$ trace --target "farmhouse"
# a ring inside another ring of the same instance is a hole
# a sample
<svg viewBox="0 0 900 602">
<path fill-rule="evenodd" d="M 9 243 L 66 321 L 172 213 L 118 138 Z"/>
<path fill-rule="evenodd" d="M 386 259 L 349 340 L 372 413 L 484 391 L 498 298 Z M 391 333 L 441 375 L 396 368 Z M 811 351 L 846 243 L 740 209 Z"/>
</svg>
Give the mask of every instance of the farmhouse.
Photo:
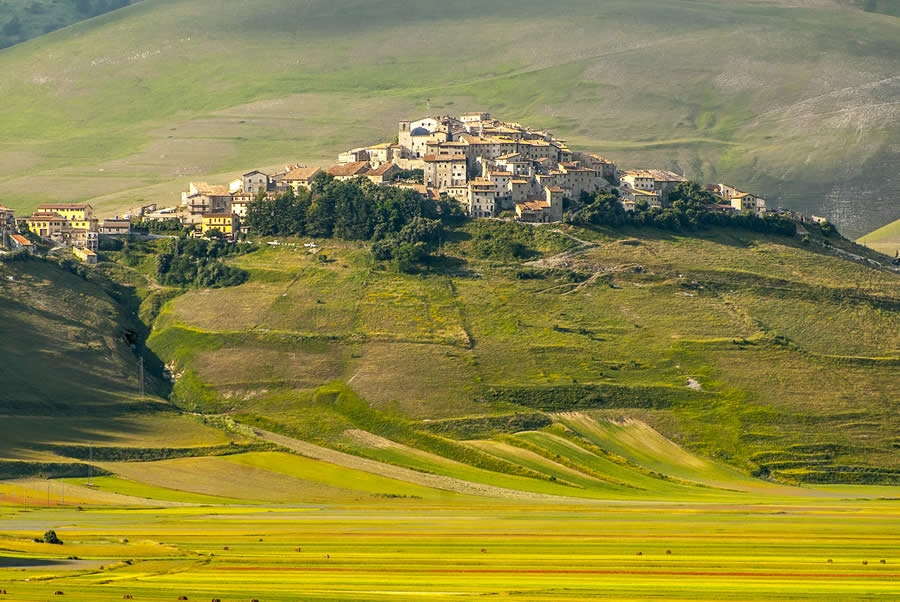
<svg viewBox="0 0 900 602">
<path fill-rule="evenodd" d="M 400 169 L 394 164 L 389 162 L 381 164 L 378 168 L 371 168 L 362 174 L 375 184 L 385 184 L 391 181 L 394 175 L 400 172 Z"/>
<path fill-rule="evenodd" d="M 84 263 L 92 265 L 97 263 L 98 259 L 96 252 L 90 249 L 76 247 L 72 249 L 75 256 L 82 260 Z"/>
<path fill-rule="evenodd" d="M 292 188 L 296 194 L 301 188 L 309 189 L 313 178 L 323 171 L 317 167 L 309 167 L 295 166 L 292 168 L 288 169 L 286 173 L 278 177 L 276 181 L 276 187 L 283 189 L 288 188 Z"/>
<path fill-rule="evenodd" d="M 186 209 L 187 217 L 184 223 L 196 225 L 201 224 L 203 214 L 231 211 L 231 191 L 223 186 L 212 186 L 205 182 L 190 182 L 188 191 L 182 193 L 182 206 Z"/>
<path fill-rule="evenodd" d="M 208 232 L 215 230 L 221 232 L 227 240 L 233 240 L 237 231 L 237 217 L 232 213 L 210 213 L 202 216 L 202 221 L 200 227 L 200 234 L 204 235 Z"/>
<path fill-rule="evenodd" d="M 100 226 L 100 234 L 113 236 L 130 234 L 131 230 L 131 223 L 129 220 L 117 219 L 105 219 Z"/>
<path fill-rule="evenodd" d="M 756 195 L 743 192 L 732 186 L 720 183 L 713 187 L 713 191 L 720 196 L 726 201 L 738 212 L 751 212 L 760 216 L 765 215 L 766 211 L 766 204 L 765 199 Z"/>
<path fill-rule="evenodd" d="M 35 245 L 25 237 L 18 234 L 9 235 L 9 247 L 14 250 L 23 249 L 27 252 L 33 254 Z"/>
<path fill-rule="evenodd" d="M 255 170 L 242 175 L 241 180 L 241 191 L 251 195 L 255 195 L 262 191 L 266 192 L 269 188 L 271 180 L 268 175 L 258 170 Z"/>
<path fill-rule="evenodd" d="M 328 168 L 325 172 L 332 176 L 333 176 L 335 180 L 341 181 L 345 181 L 358 176 L 364 175 L 369 169 L 369 165 L 367 161 L 359 161 L 337 165 Z"/>
</svg>

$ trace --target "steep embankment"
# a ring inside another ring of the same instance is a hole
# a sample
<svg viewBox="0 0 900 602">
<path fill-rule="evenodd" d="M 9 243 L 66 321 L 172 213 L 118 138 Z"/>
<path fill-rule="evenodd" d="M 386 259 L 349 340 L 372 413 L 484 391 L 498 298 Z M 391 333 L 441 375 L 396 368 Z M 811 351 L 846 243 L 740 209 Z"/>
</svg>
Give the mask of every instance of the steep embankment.
<svg viewBox="0 0 900 602">
<path fill-rule="evenodd" d="M 900 19 L 877 13 L 883 3 L 800 2 L 623 0 L 456 2 L 451 10 L 436 0 L 383 3 L 268 0 L 225 5 L 210 0 L 146 1 L 0 52 L 3 140 L 0 144 L 0 191 L 5 203 L 26 211 L 42 200 L 90 199 L 101 212 L 112 212 L 141 198 L 171 204 L 189 180 L 218 179 L 255 167 L 282 166 L 286 161 L 331 162 L 339 150 L 394 137 L 397 120 L 426 112 L 425 99 L 430 97 L 432 113 L 481 109 L 531 125 L 554 129 L 575 147 L 590 147 L 626 165 L 667 167 L 704 181 L 726 181 L 765 194 L 770 202 L 828 216 L 848 234 L 856 236 L 898 216 L 891 201 L 900 189 L 900 140 L 897 128 Z"/>
<path fill-rule="evenodd" d="M 449 476 L 447 467 L 410 449 L 516 477 L 567 479 L 564 468 L 543 466 L 544 460 L 516 457 L 506 440 L 475 444 L 459 443 L 549 428 L 554 412 L 589 411 L 595 419 L 639 418 L 688 449 L 753 472 L 794 481 L 897 482 L 900 468 L 895 451 L 900 435 L 896 414 L 896 373 L 900 360 L 900 273 L 846 258 L 866 251 L 833 238 L 829 245 L 814 232 L 807 242 L 726 229 L 687 237 L 650 230 L 621 233 L 564 228 L 575 238 L 593 243 L 559 255 L 572 241 L 556 234 L 543 239 L 553 267 L 532 267 L 490 255 L 490 224 L 470 224 L 448 236 L 444 269 L 416 275 L 390 273 L 372 262 L 369 252 L 356 244 L 319 241 L 325 264 L 298 247 L 263 249 L 233 260 L 252 274 L 249 283 L 229 289 L 192 291 L 168 303 L 157 321 L 148 345 L 179 374 L 173 397 L 182 406 L 209 412 L 228 412 L 241 421 L 320 445 Z M 659 471 L 679 480 L 693 479 L 668 469 Z"/>
<path fill-rule="evenodd" d="M 92 407 L 102 408 L 107 404 L 128 403 L 139 395 L 138 359 L 130 347 L 135 341 L 135 325 L 125 314 L 125 306 L 110 295 L 109 290 L 46 261 L 31 260 L 0 263 L 0 338 L 4 343 L 1 350 L 0 379 L 4 384 L 0 397 L 0 410 L 42 413 L 78 409 L 78 413 L 90 413 Z"/>
</svg>

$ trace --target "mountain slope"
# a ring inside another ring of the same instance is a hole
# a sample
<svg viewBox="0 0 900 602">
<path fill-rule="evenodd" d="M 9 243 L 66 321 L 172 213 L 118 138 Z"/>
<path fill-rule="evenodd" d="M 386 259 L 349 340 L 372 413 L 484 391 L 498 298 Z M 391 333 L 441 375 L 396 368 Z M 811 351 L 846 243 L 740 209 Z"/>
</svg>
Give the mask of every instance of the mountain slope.
<svg viewBox="0 0 900 602">
<path fill-rule="evenodd" d="M 873 470 L 899 471 L 895 447 L 900 441 L 900 427 L 895 416 L 897 367 L 900 362 L 900 274 L 844 259 L 839 253 L 863 250 L 835 240 L 830 249 L 814 233 L 808 242 L 737 231 L 711 231 L 690 238 L 659 233 L 564 230 L 589 245 L 545 258 L 528 266 L 481 253 L 480 241 L 492 238 L 489 224 L 470 224 L 447 238 L 448 269 L 422 275 L 393 274 L 373 263 L 367 250 L 352 243 L 319 240 L 319 249 L 332 260 L 324 264 L 291 248 L 264 248 L 234 261 L 253 275 L 247 284 L 228 289 L 192 291 L 168 303 L 154 326 L 148 345 L 178 373 L 173 400 L 189 410 L 227 414 L 254 426 L 381 460 L 435 470 L 405 447 L 477 464 L 497 450 L 480 447 L 475 455 L 433 437 L 476 439 L 548 427 L 550 413 L 581 411 L 606 419 L 641 419 L 695 452 L 791 480 L 880 480 Z"/>
<path fill-rule="evenodd" d="M 570 139 L 572 146 L 593 148 L 626 165 L 668 167 L 706 181 L 726 180 L 765 193 L 772 202 L 827 215 L 849 234 L 859 234 L 898 216 L 891 199 L 900 188 L 900 139 L 896 127 L 900 64 L 900 20 L 853 6 L 837 9 L 833 3 L 689 2 L 611 0 L 602 3 L 574 0 L 552 6 L 539 2 L 456 3 L 451 11 L 434 0 L 389 4 L 264 1 L 222 7 L 207 0 L 149 0 L 0 52 L 0 68 L 10 75 L 0 85 L 7 136 L 0 146 L 0 195 L 6 204 L 26 209 L 45 199 L 89 199 L 107 213 L 142 199 L 172 203 L 189 179 L 218 178 L 243 170 L 293 161 L 327 162 L 348 146 L 392 138 L 398 118 L 425 112 L 425 98 L 432 98 L 432 111 L 457 112 L 479 108 L 533 125 L 552 128 Z"/>
<path fill-rule="evenodd" d="M 78 0 L 74 2 L 55 0 L 1 0 L 0 5 L 0 48 L 8 47 L 62 28 L 72 24 L 128 5 L 133 0 Z"/>
<path fill-rule="evenodd" d="M 857 242 L 865 245 L 889 256 L 894 257 L 900 250 L 900 220 L 897 220 L 863 236 Z"/>
</svg>

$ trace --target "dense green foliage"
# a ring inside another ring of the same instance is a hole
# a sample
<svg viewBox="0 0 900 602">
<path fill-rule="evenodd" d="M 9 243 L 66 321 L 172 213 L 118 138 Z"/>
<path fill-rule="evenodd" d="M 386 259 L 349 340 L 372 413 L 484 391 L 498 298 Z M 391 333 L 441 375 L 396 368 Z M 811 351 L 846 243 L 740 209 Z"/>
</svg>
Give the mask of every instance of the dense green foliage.
<svg viewBox="0 0 900 602">
<path fill-rule="evenodd" d="M 129 447 L 97 446 L 46 444 L 36 444 L 32 446 L 35 450 L 52 452 L 58 455 L 79 460 L 91 460 L 99 462 L 131 462 L 138 461 L 143 462 L 167 460 L 177 458 L 223 456 L 245 453 L 271 450 L 275 447 L 269 443 L 237 444 L 233 443 L 228 445 L 212 446 L 199 446 L 183 448 L 149 448 Z"/>
<path fill-rule="evenodd" d="M 559 233 L 544 228 L 512 222 L 500 221 L 475 220 L 467 230 L 471 237 L 468 245 L 468 252 L 477 258 L 500 262 L 511 262 L 516 263 L 537 258 L 547 251 L 558 252 L 574 246 L 575 242 Z"/>
<path fill-rule="evenodd" d="M 263 236 L 294 236 L 333 237 L 346 240 L 374 241 L 373 250 L 376 259 L 393 261 L 399 271 L 412 271 L 442 239 L 443 227 L 438 218 L 454 213 L 453 203 L 449 201 L 434 203 L 412 190 L 375 185 L 363 178 L 340 182 L 325 174 L 319 174 L 314 180 L 310 190 L 301 189 L 299 193 L 289 190 L 274 199 L 259 198 L 249 205 L 246 222 L 252 234 Z"/>
<path fill-rule="evenodd" d="M 702 189 L 696 182 L 685 182 L 677 185 L 668 196 L 672 206 L 664 209 L 650 207 L 644 202 L 638 204 L 633 212 L 625 210 L 614 192 L 600 191 L 593 195 L 582 195 L 583 209 L 569 218 L 570 223 L 579 225 L 614 226 L 628 225 L 642 227 L 648 226 L 678 232 L 691 232 L 716 226 L 747 229 L 756 232 L 793 236 L 796 232 L 796 226 L 792 220 L 776 215 L 757 216 L 747 212 L 736 214 L 713 211 L 712 206 L 722 201 L 715 194 Z"/>
<path fill-rule="evenodd" d="M 401 169 L 392 176 L 392 181 L 406 181 L 418 183 L 423 183 L 424 179 L 424 169 L 411 169 L 405 170 Z"/>
<path fill-rule="evenodd" d="M 183 225 L 178 219 L 162 220 L 142 220 L 133 225 L 133 230 L 144 231 L 152 234 L 171 235 L 178 235 L 183 233 L 187 229 L 192 229 Z"/>
<path fill-rule="evenodd" d="M 164 251 L 156 255 L 156 276 L 159 283 L 171 286 L 194 286 L 204 288 L 214 288 L 239 285 L 249 279 L 249 274 L 244 270 L 225 264 L 219 259 L 243 253 L 247 247 L 239 243 L 231 243 L 220 240 L 211 240 L 188 238 L 174 238 L 169 240 Z"/>
<path fill-rule="evenodd" d="M 536 412 L 523 412 L 513 414 L 454 419 L 434 420 L 422 423 L 422 428 L 435 434 L 456 439 L 473 439 L 490 437 L 500 433 L 515 433 L 530 430 L 536 430 L 550 426 L 552 422 L 551 418 L 544 413 Z"/>
<path fill-rule="evenodd" d="M 710 395 L 692 391 L 682 388 L 655 386 L 629 386 L 598 384 L 582 385 L 575 384 L 542 387 L 534 386 L 508 387 L 484 387 L 474 394 L 478 401 L 491 403 L 504 402 L 544 411 L 565 411 L 589 409 L 611 409 L 642 408 L 665 409 L 679 406 L 691 400 L 713 399 Z"/>
<path fill-rule="evenodd" d="M 111 474 L 107 471 L 87 464 L 73 463 L 44 462 L 8 461 L 0 460 L 0 480 L 32 477 L 49 478 L 57 478 L 86 477 L 90 475 L 98 476 Z"/>
</svg>

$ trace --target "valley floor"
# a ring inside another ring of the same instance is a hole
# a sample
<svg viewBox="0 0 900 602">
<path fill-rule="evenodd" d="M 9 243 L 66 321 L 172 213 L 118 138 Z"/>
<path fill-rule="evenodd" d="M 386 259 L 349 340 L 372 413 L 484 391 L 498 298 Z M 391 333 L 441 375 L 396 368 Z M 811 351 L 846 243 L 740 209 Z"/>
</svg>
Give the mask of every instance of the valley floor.
<svg viewBox="0 0 900 602">
<path fill-rule="evenodd" d="M 0 584 L 10 600 L 45 601 L 61 590 L 67 600 L 174 600 L 183 595 L 190 600 L 368 600 L 475 599 L 486 595 L 525 601 L 598 599 L 791 600 L 889 599 L 900 596 L 900 560 L 895 543 L 900 532 L 900 503 L 895 498 L 848 501 L 800 498 L 789 504 L 753 504 L 751 499 L 718 504 L 672 503 L 523 504 L 487 501 L 435 505 L 404 500 L 378 506 L 212 507 L 127 509 L 7 508 L 0 523 Z M 53 526 L 65 541 L 63 547 L 25 542 Z M 60 563 L 21 568 L 22 558 L 58 558 Z M 9 555 L 19 558 L 19 568 L 6 568 Z"/>
</svg>

